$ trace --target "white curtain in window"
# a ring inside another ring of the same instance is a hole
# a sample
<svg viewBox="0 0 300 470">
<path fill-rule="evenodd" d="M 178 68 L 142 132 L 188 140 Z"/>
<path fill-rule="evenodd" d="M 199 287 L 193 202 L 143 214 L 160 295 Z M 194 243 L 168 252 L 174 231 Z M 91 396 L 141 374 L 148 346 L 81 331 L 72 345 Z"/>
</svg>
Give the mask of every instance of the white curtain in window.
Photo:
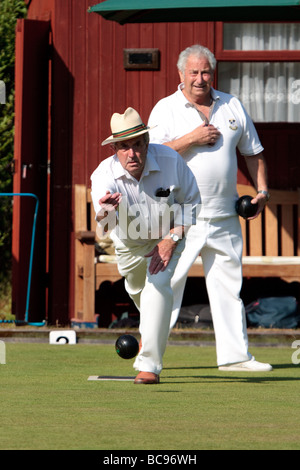
<svg viewBox="0 0 300 470">
<path fill-rule="evenodd" d="M 300 23 L 228 23 L 224 23 L 224 37 L 223 41 L 225 50 L 293 50 L 300 50 Z"/>
<path fill-rule="evenodd" d="M 259 122 L 300 122 L 300 62 L 220 62 L 218 69 L 218 87 L 222 90 L 237 96 L 242 102 L 254 121 Z M 228 24 L 229 28 L 224 27 L 224 48 L 236 50 L 300 50 L 300 25 L 288 24 L 244 24 L 243 26 L 234 24 Z"/>
</svg>

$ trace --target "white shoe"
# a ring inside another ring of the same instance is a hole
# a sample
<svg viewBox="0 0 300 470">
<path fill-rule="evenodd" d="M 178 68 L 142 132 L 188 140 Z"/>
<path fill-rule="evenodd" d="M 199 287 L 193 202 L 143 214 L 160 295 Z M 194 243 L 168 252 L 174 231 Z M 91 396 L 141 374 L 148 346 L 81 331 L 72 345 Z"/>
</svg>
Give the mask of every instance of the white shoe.
<svg viewBox="0 0 300 470">
<path fill-rule="evenodd" d="M 224 371 L 234 371 L 265 372 L 273 370 L 271 365 L 267 363 L 263 363 L 256 361 L 254 357 L 252 357 L 251 360 L 243 362 L 225 365 L 219 367 L 219 370 Z"/>
</svg>

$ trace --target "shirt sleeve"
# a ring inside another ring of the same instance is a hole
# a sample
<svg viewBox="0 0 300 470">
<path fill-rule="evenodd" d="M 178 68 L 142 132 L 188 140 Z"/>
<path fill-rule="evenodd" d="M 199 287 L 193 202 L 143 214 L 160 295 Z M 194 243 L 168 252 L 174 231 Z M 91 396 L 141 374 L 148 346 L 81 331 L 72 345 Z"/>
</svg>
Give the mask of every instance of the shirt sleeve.
<svg viewBox="0 0 300 470">
<path fill-rule="evenodd" d="M 166 142 L 170 142 L 172 140 L 169 125 L 168 127 L 168 122 L 170 122 L 171 117 L 168 108 L 167 104 L 165 99 L 163 99 L 157 103 L 152 110 L 149 117 L 148 124 L 149 127 L 156 126 L 149 131 L 150 141 L 152 143 L 162 144 Z"/>
<path fill-rule="evenodd" d="M 248 114 L 241 102 L 236 99 L 233 101 L 235 106 L 239 108 L 238 110 L 238 114 L 242 120 L 243 126 L 244 131 L 239 142 L 237 146 L 239 151 L 240 151 L 241 155 L 245 156 L 249 156 L 256 155 L 264 150 L 251 117 Z"/>
<path fill-rule="evenodd" d="M 96 170 L 95 170 L 91 176 L 91 195 L 94 209 L 96 215 L 101 208 L 99 201 L 106 193 L 108 191 L 112 193 L 118 192 L 117 191 L 116 185 L 111 173 L 111 172 L 107 171 L 105 165 L 100 164 Z"/>
<path fill-rule="evenodd" d="M 177 190 L 176 199 L 181 206 L 181 211 L 175 214 L 174 225 L 183 225 L 186 227 L 188 227 L 195 224 L 197 216 L 200 211 L 201 203 L 201 198 L 198 186 L 195 178 L 192 172 L 186 164 L 182 157 L 178 153 L 178 161 L 177 165 L 180 184 Z"/>
</svg>

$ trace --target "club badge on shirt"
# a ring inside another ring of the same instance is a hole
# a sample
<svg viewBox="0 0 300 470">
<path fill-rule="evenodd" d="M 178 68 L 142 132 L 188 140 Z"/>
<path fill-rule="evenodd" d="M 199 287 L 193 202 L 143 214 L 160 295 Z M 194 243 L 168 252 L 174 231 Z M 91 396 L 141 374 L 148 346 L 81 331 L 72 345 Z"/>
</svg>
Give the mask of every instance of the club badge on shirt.
<svg viewBox="0 0 300 470">
<path fill-rule="evenodd" d="M 236 124 L 236 120 L 234 119 L 229 119 L 229 128 L 235 131 L 239 128 L 238 127 Z"/>
</svg>

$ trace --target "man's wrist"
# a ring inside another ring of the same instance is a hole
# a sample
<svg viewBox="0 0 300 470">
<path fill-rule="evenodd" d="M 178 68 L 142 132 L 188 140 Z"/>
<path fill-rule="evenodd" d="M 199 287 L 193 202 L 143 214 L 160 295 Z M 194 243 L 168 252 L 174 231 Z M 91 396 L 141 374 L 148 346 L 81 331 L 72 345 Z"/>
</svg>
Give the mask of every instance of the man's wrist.
<svg viewBox="0 0 300 470">
<path fill-rule="evenodd" d="M 174 243 L 178 244 L 183 237 L 184 235 L 184 226 L 179 226 L 170 230 L 169 234 L 164 238 L 167 239 L 171 239 Z"/>
<path fill-rule="evenodd" d="M 174 243 L 175 241 L 176 245 L 180 240 L 180 238 L 178 234 L 173 232 L 174 233 L 170 233 L 170 237 Z"/>
<path fill-rule="evenodd" d="M 259 190 L 258 189 L 257 194 L 263 194 L 266 198 L 266 199 L 268 202 L 270 198 L 270 194 L 268 190 Z"/>
<path fill-rule="evenodd" d="M 104 218 L 108 216 L 108 212 L 102 208 L 101 208 L 96 215 L 96 221 L 100 223 Z"/>
</svg>

